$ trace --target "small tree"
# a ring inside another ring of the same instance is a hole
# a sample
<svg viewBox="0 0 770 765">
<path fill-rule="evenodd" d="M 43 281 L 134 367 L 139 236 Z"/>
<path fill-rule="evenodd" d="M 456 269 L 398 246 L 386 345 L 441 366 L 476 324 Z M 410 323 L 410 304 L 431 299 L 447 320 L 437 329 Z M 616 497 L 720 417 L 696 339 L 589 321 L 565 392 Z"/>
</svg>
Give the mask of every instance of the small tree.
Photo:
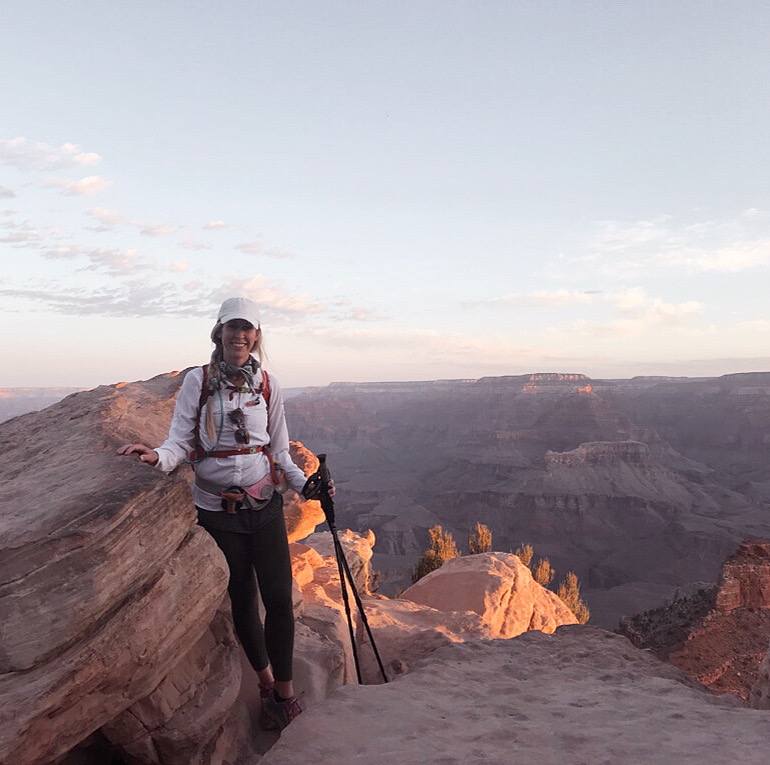
<svg viewBox="0 0 770 765">
<path fill-rule="evenodd" d="M 429 530 L 430 546 L 422 555 L 415 568 L 412 575 L 412 583 L 416 582 L 424 576 L 441 567 L 445 561 L 454 558 L 461 556 L 450 531 L 445 531 L 439 524 Z"/>
<path fill-rule="evenodd" d="M 541 558 L 532 570 L 532 574 L 535 581 L 544 587 L 547 587 L 553 580 L 555 575 L 555 571 L 552 567 L 548 558 Z"/>
<path fill-rule="evenodd" d="M 560 583 L 557 592 L 558 596 L 575 615 L 579 623 L 584 624 L 587 622 L 590 616 L 590 611 L 587 605 L 580 597 L 580 582 L 575 572 L 569 571 L 566 576 L 564 581 Z"/>
<path fill-rule="evenodd" d="M 477 522 L 475 528 L 470 534 L 468 542 L 469 550 L 472 555 L 491 551 L 492 547 L 492 534 L 489 528 L 485 525 Z"/>
<path fill-rule="evenodd" d="M 525 565 L 529 567 L 532 561 L 534 554 L 534 548 L 530 545 L 524 545 L 524 543 L 521 543 L 515 553 Z"/>
</svg>

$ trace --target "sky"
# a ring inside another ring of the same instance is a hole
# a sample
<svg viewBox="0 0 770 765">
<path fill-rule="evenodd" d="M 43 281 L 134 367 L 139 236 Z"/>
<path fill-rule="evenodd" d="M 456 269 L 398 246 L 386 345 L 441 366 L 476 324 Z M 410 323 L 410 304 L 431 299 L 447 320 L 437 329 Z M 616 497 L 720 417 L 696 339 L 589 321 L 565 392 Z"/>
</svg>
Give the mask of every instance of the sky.
<svg viewBox="0 0 770 765">
<path fill-rule="evenodd" d="M 259 302 L 269 367 L 286 386 L 324 385 L 332 381 L 415 380 L 558 371 L 613 378 L 649 374 L 694 376 L 770 370 L 770 132 L 770 5 L 745 1 L 461 1 L 276 2 L 144 0 L 71 3 L 7 0 L 0 25 L 0 309 L 0 386 L 91 386 L 138 379 L 207 362 L 211 351 L 209 336 L 221 300 L 240 294 Z"/>
</svg>

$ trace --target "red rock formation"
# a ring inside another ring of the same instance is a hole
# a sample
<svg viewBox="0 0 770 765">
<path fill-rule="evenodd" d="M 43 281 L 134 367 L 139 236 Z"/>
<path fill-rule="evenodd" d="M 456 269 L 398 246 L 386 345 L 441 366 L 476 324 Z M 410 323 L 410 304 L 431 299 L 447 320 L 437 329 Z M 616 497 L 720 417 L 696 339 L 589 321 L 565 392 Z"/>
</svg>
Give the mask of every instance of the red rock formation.
<svg viewBox="0 0 770 765">
<path fill-rule="evenodd" d="M 748 540 L 743 542 L 736 553 L 727 560 L 723 566 L 717 596 L 716 607 L 718 611 L 728 612 L 740 608 L 770 609 L 770 542 L 763 540 Z"/>
<path fill-rule="evenodd" d="M 723 565 L 714 610 L 693 628 L 682 647 L 670 655 L 669 660 L 676 666 L 689 673 L 714 690 L 734 695 L 746 702 L 759 674 L 760 666 L 765 656 L 770 638 L 770 542 L 762 540 L 746 540 Z"/>
</svg>

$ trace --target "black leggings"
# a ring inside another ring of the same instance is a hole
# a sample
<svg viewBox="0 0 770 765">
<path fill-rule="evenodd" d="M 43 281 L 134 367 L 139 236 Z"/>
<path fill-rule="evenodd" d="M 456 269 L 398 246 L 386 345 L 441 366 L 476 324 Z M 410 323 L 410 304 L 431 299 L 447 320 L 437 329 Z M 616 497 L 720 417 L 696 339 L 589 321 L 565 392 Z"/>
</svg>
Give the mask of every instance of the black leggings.
<svg viewBox="0 0 770 765">
<path fill-rule="evenodd" d="M 292 571 L 281 494 L 275 493 L 270 503 L 261 510 L 241 510 L 235 515 L 198 508 L 198 521 L 212 536 L 226 557 L 230 572 L 228 588 L 236 633 L 253 668 L 259 672 L 271 664 L 275 679 L 280 682 L 291 681 L 294 637 L 294 622 L 292 600 Z M 257 583 L 265 611 L 264 631 L 260 620 L 256 601 Z"/>
</svg>

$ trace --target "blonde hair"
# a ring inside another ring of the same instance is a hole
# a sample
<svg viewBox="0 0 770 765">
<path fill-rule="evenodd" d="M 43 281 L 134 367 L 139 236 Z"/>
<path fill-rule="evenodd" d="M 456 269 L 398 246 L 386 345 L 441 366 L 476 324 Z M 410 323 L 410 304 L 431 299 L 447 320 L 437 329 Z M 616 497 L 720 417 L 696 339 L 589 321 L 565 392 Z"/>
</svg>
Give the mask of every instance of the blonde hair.
<svg viewBox="0 0 770 765">
<path fill-rule="evenodd" d="M 208 376 L 209 380 L 219 379 L 221 375 L 219 365 L 223 358 L 222 324 L 217 321 L 210 334 L 211 340 L 215 346 L 208 367 Z M 216 430 L 211 397 L 209 397 L 206 404 L 205 422 L 206 432 L 211 439 L 216 439 Z M 261 367 L 266 359 L 266 355 L 263 348 L 261 327 L 257 327 L 257 336 L 254 344 L 250 350 L 250 354 L 255 355 Z"/>
</svg>

